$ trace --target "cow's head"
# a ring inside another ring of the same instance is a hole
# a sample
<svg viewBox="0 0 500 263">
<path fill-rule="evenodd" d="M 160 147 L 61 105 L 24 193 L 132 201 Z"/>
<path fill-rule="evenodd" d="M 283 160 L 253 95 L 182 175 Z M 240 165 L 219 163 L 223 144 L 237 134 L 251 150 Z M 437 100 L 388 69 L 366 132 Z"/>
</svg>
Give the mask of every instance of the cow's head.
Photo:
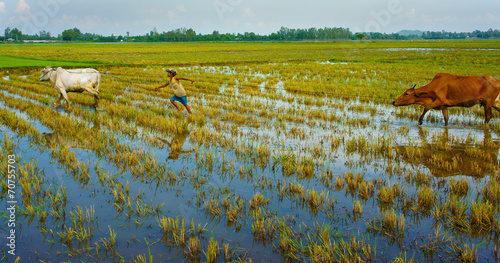
<svg viewBox="0 0 500 263">
<path fill-rule="evenodd" d="M 50 148 L 54 147 L 55 143 L 55 141 L 54 134 L 52 133 L 42 133 L 42 135 L 45 141 L 47 147 L 48 146 Z"/>
<path fill-rule="evenodd" d="M 415 88 L 416 84 L 414 84 L 411 88 L 407 90 L 395 100 L 391 103 L 395 106 L 405 106 L 417 103 L 417 100 L 428 94 L 425 92 L 420 92 L 416 89 Z"/>
<path fill-rule="evenodd" d="M 40 81 L 45 81 L 49 80 L 52 72 L 56 70 L 54 69 L 49 66 L 48 66 L 40 72 L 42 72 L 41 78 L 40 76 Z"/>
</svg>

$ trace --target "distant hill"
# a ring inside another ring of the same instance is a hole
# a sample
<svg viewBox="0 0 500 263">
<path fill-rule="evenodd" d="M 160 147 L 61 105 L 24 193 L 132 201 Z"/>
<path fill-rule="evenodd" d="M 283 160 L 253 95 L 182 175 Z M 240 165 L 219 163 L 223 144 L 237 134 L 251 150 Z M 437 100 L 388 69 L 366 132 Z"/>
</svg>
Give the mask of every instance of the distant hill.
<svg viewBox="0 0 500 263">
<path fill-rule="evenodd" d="M 418 30 L 402 30 L 398 32 L 397 33 L 397 34 L 405 36 L 415 36 L 415 35 L 419 37 L 421 37 L 423 33 L 422 31 Z"/>
</svg>

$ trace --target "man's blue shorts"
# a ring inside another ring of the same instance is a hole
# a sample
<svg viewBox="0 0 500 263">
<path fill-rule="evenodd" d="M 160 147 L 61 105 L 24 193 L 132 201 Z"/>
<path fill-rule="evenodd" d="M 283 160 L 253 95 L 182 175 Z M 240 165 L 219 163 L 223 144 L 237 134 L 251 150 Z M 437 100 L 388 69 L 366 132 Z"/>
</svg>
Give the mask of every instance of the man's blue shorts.
<svg viewBox="0 0 500 263">
<path fill-rule="evenodd" d="M 188 104 L 187 97 L 188 96 L 179 97 L 175 95 L 169 100 L 173 101 L 177 101 L 181 103 L 182 105 L 186 105 Z"/>
</svg>

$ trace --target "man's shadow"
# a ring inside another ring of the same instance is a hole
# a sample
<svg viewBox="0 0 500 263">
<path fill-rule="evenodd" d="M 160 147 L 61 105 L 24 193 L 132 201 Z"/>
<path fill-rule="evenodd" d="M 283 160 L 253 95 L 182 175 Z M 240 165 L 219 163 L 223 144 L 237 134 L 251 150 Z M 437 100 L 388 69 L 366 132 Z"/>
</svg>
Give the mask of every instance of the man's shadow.
<svg viewBox="0 0 500 263">
<path fill-rule="evenodd" d="M 160 149 L 164 148 L 165 144 L 169 146 L 171 150 L 170 149 L 169 155 L 167 159 L 177 160 L 179 158 L 180 154 L 192 153 L 195 149 L 187 150 L 182 150 L 182 148 L 186 140 L 190 133 L 191 132 L 187 131 L 186 132 L 178 134 L 170 141 L 160 138 L 157 137 L 158 141 L 162 143 L 161 147 L 160 145 Z"/>
</svg>

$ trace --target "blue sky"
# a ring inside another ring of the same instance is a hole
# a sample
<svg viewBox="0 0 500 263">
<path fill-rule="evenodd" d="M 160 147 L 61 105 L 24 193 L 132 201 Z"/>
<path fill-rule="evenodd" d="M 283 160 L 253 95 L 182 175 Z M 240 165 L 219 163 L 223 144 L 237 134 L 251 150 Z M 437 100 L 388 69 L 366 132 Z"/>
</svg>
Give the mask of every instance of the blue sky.
<svg viewBox="0 0 500 263">
<path fill-rule="evenodd" d="M 84 33 L 88 32 L 106 35 L 124 35 L 128 32 L 132 35 L 142 35 L 151 31 L 155 28 L 160 32 L 181 28 L 192 28 L 198 33 L 206 34 L 217 30 L 221 33 L 235 33 L 254 32 L 260 34 L 269 34 L 278 31 L 281 26 L 292 28 L 305 28 L 340 27 L 349 28 L 354 32 L 378 31 L 388 33 L 397 32 L 403 29 L 429 31 L 469 32 L 476 30 L 500 29 L 500 0 L 477 0 L 473 1 L 453 0 L 432 1 L 428 0 L 365 0 L 335 1 L 315 0 L 301 1 L 293 0 L 283 1 L 243 0 L 190 0 L 186 1 L 154 0 L 133 1 L 129 0 L 116 1 L 96 0 L 0 0 L 0 35 L 6 27 L 21 29 L 25 33 L 33 34 L 43 30 L 48 31 L 55 36 L 66 29 L 77 27 Z"/>
</svg>

